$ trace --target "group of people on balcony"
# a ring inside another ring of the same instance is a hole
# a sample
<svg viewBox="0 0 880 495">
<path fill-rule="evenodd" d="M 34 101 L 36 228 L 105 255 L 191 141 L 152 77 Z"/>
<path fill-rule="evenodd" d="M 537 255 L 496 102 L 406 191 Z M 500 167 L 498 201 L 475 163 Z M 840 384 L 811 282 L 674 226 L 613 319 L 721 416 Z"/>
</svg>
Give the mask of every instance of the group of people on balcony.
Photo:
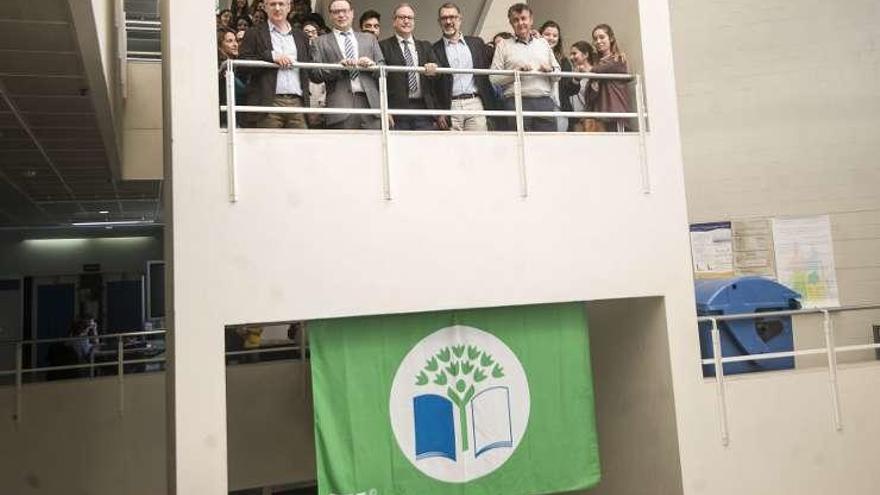
<svg viewBox="0 0 880 495">
<path fill-rule="evenodd" d="M 535 30 L 532 8 L 522 2 L 512 5 L 507 12 L 512 33 L 499 33 L 489 43 L 461 32 L 463 13 L 455 3 L 444 3 L 437 12 L 442 38 L 433 43 L 415 38 L 416 10 L 410 3 L 400 3 L 392 12 L 393 35 L 380 41 L 380 13 L 368 10 L 359 17 L 359 30 L 354 29 L 355 10 L 351 0 L 332 0 L 328 7 L 331 27 L 303 0 L 257 0 L 250 6 L 247 0 L 233 0 L 233 8 L 218 14 L 218 47 L 220 62 L 237 58 L 275 63 L 276 67 L 239 67 L 235 69 L 235 104 L 274 107 L 318 107 L 352 109 L 380 109 L 379 65 L 421 67 L 423 72 L 387 72 L 388 109 L 476 111 L 516 109 L 515 76 L 438 73 L 437 68 L 511 70 L 520 71 L 521 108 L 525 111 L 631 113 L 629 80 L 558 76 L 553 73 L 627 74 L 629 70 L 625 54 L 620 50 L 613 29 L 605 23 L 593 28 L 591 41 L 576 41 L 566 53 L 559 24 L 549 20 Z M 245 127 L 282 128 L 376 129 L 382 126 L 378 115 L 339 112 L 324 114 L 284 113 L 240 113 L 238 125 Z M 414 114 L 389 116 L 389 127 L 396 130 L 445 130 L 476 131 L 517 129 L 514 118 L 476 115 L 431 116 Z M 525 117 L 522 123 L 526 131 L 614 132 L 627 129 L 627 118 L 577 118 Z M 295 64 L 305 62 L 340 64 L 347 69 L 302 69 Z M 221 104 L 225 104 L 225 78 L 221 76 Z M 252 12 L 243 23 L 241 12 Z"/>
</svg>

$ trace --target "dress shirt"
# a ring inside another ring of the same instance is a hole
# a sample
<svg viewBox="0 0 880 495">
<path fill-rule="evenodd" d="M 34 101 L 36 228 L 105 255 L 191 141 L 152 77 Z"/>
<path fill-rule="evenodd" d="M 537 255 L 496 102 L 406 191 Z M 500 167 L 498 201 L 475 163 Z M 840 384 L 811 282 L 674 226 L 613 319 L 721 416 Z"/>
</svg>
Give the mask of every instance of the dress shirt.
<svg viewBox="0 0 880 495">
<path fill-rule="evenodd" d="M 343 35 L 343 32 L 337 29 L 333 29 L 333 33 L 336 39 L 339 49 L 345 59 L 346 57 L 346 44 L 345 40 L 346 36 Z M 347 32 L 352 44 L 356 61 L 359 57 L 358 41 L 353 30 L 350 27 Z M 355 78 L 351 79 L 352 93 L 363 93 L 364 89 L 360 81 L 361 76 L 359 72 Z M 348 77 L 348 73 L 346 72 L 344 77 Z"/>
<path fill-rule="evenodd" d="M 496 49 L 491 68 L 497 70 L 511 70 L 526 64 L 536 71 L 541 65 L 549 65 L 554 73 L 561 71 L 559 63 L 556 59 L 548 43 L 541 36 L 537 37 L 530 37 L 526 40 L 516 39 L 505 40 Z M 521 79 L 522 97 L 538 97 L 551 96 L 554 83 L 559 80 L 559 76 L 535 76 L 523 75 Z M 493 75 L 489 77 L 493 85 L 502 86 L 504 90 L 504 97 L 509 98 L 514 97 L 514 75 Z"/>
<path fill-rule="evenodd" d="M 416 68 L 420 65 L 417 50 L 415 46 L 415 39 L 411 37 L 405 40 L 408 42 L 404 44 L 405 39 L 398 35 L 395 35 L 402 52 L 407 49 L 412 56 L 413 64 Z M 418 73 L 416 73 L 416 92 L 408 94 L 410 99 L 422 99 L 421 81 Z"/>
<path fill-rule="evenodd" d="M 473 69 L 473 59 L 469 48 L 463 36 L 459 34 L 457 39 L 453 39 L 444 37 L 445 52 L 451 68 L 460 69 Z M 454 74 L 453 79 L 452 92 L 451 96 L 454 97 L 466 94 L 477 94 L 478 91 L 475 82 L 473 74 Z"/>
<path fill-rule="evenodd" d="M 272 22 L 268 23 L 272 47 L 272 53 L 273 59 L 283 54 L 294 60 L 297 60 L 297 51 L 292 28 L 285 33 L 279 30 Z M 291 69 L 279 69 L 278 71 L 275 94 L 293 94 L 303 96 L 299 67 Z"/>
</svg>

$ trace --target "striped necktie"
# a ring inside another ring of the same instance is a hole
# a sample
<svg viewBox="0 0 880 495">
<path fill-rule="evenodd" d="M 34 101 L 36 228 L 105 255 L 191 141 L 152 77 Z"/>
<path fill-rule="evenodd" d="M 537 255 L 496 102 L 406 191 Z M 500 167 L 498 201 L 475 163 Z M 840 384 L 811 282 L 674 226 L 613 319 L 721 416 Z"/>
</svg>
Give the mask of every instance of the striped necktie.
<svg viewBox="0 0 880 495">
<path fill-rule="evenodd" d="M 352 60 L 356 59 L 356 55 L 351 37 L 353 33 L 349 32 L 343 32 L 341 33 L 344 38 L 345 57 Z M 353 80 L 358 77 L 358 71 L 350 68 L 349 73 L 350 79 Z"/>
<path fill-rule="evenodd" d="M 408 72 L 407 75 L 408 80 L 409 94 L 412 95 L 416 94 L 418 90 L 418 76 L 416 72 Z M 409 40 L 402 40 L 403 46 L 403 53 L 405 62 L 408 67 L 413 67 L 415 64 L 409 46 Z"/>
</svg>

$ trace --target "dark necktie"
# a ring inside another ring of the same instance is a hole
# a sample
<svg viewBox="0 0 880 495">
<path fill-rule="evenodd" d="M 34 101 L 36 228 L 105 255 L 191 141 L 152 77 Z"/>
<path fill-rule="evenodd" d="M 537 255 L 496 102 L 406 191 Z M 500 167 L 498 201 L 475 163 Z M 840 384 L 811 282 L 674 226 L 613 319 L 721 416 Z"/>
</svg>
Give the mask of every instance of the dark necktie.
<svg viewBox="0 0 880 495">
<path fill-rule="evenodd" d="M 415 72 L 408 72 L 407 74 L 408 80 L 409 94 L 412 95 L 416 94 L 418 87 L 418 74 Z M 415 66 L 413 58 L 409 48 L 409 40 L 402 40 L 403 46 L 403 53 L 405 62 L 408 67 L 411 67 Z"/>
<path fill-rule="evenodd" d="M 356 54 L 354 48 L 353 42 L 351 38 L 352 32 L 343 32 L 341 33 L 344 38 L 345 58 L 353 60 L 356 58 Z M 358 77 L 358 71 L 356 70 L 350 69 L 349 72 L 350 79 L 353 80 Z"/>
</svg>

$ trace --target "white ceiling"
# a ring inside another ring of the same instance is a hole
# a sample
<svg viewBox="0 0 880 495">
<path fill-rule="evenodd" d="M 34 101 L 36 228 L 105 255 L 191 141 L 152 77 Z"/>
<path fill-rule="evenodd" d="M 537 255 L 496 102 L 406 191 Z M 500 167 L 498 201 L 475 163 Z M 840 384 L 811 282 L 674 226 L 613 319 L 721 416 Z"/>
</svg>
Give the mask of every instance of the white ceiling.
<svg viewBox="0 0 880 495">
<path fill-rule="evenodd" d="M 161 213 L 160 181 L 119 181 L 112 174 L 105 146 L 100 133 L 67 0 L 5 0 L 0 13 L 0 228 L 59 225 L 80 221 L 103 220 L 157 220 Z"/>
</svg>

